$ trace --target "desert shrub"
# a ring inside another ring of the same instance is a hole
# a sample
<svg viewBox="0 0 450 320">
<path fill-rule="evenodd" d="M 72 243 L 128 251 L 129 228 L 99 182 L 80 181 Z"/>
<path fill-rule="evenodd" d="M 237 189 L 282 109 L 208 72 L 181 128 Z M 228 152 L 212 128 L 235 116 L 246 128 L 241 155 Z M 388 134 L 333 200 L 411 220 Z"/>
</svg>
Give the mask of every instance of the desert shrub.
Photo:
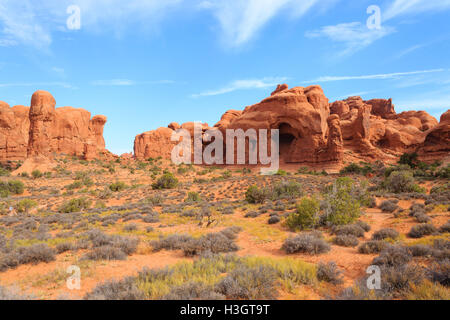
<svg viewBox="0 0 450 320">
<path fill-rule="evenodd" d="M 387 247 L 388 244 L 386 242 L 378 240 L 372 240 L 362 243 L 358 248 L 358 252 L 364 254 L 369 254 L 380 253 L 383 249 Z"/>
<path fill-rule="evenodd" d="M 450 165 L 446 165 L 448 166 L 441 168 L 436 172 L 435 176 L 444 179 L 450 179 Z"/>
<path fill-rule="evenodd" d="M 432 219 L 428 216 L 425 214 L 416 214 L 415 217 L 416 221 L 420 223 L 428 223 L 432 221 Z"/>
<path fill-rule="evenodd" d="M 225 296 L 215 291 L 213 287 L 199 282 L 189 282 L 178 286 L 171 288 L 170 292 L 161 298 L 161 300 L 221 300 L 225 300 Z"/>
<path fill-rule="evenodd" d="M 412 256 L 408 249 L 400 246 L 389 245 L 381 251 L 380 255 L 373 260 L 372 264 L 381 266 L 392 267 L 400 266 L 408 263 L 412 260 Z"/>
<path fill-rule="evenodd" d="M 359 165 L 355 163 L 352 163 L 348 165 L 347 166 L 340 170 L 340 174 L 349 174 L 353 173 L 360 174 L 362 170 L 362 169 Z"/>
<path fill-rule="evenodd" d="M 92 202 L 88 199 L 83 197 L 84 198 L 73 199 L 69 200 L 69 201 L 64 203 L 59 210 L 60 213 L 68 213 L 81 212 L 86 209 L 87 209 L 91 206 Z"/>
<path fill-rule="evenodd" d="M 197 239 L 187 235 L 171 235 L 158 241 L 152 241 L 151 244 L 155 252 L 163 249 L 170 250 L 182 250 L 186 256 L 194 256 L 206 253 L 226 253 L 236 251 L 240 248 L 233 241 L 241 230 L 239 227 L 232 227 L 224 229 L 220 232 L 207 234 Z"/>
<path fill-rule="evenodd" d="M 109 280 L 102 284 L 96 286 L 93 291 L 85 295 L 84 298 L 86 300 L 141 300 L 145 299 L 144 291 L 139 290 L 133 278 L 129 277 L 119 281 L 113 280 Z"/>
<path fill-rule="evenodd" d="M 81 181 L 76 181 L 71 184 L 70 184 L 65 187 L 67 190 L 71 190 L 78 189 L 82 187 L 83 187 L 83 185 Z"/>
<path fill-rule="evenodd" d="M 178 184 L 178 180 L 172 173 L 168 172 L 165 172 L 154 184 L 153 182 L 152 187 L 154 190 L 167 189 L 172 189 L 176 188 Z"/>
<path fill-rule="evenodd" d="M 282 199 L 293 199 L 301 197 L 303 193 L 301 184 L 297 182 L 293 181 L 289 181 L 289 182 L 284 181 L 282 182 L 277 184 L 273 187 L 272 192 L 272 198 L 273 200 Z"/>
<path fill-rule="evenodd" d="M 382 290 L 372 290 L 368 288 L 366 279 L 361 279 L 363 280 L 359 280 L 351 287 L 346 288 L 335 297 L 336 300 L 356 300 L 360 301 L 365 300 L 382 300 L 387 298 Z"/>
<path fill-rule="evenodd" d="M 339 284 L 343 283 L 342 274 L 342 273 L 338 268 L 335 262 L 330 262 L 326 263 L 320 262 L 317 267 L 317 278 L 319 281 L 323 281 L 331 283 L 335 285 L 339 285 Z"/>
<path fill-rule="evenodd" d="M 447 222 L 439 228 L 439 231 L 442 233 L 450 233 L 450 221 Z"/>
<path fill-rule="evenodd" d="M 425 214 L 425 205 L 420 203 L 413 203 L 410 208 L 410 216 L 414 217 L 418 214 Z"/>
<path fill-rule="evenodd" d="M 356 247 L 359 243 L 358 238 L 352 235 L 338 235 L 333 239 L 333 243 L 340 246 L 349 247 Z"/>
<path fill-rule="evenodd" d="M 382 185 L 384 189 L 389 190 L 387 191 L 395 193 L 410 192 L 416 192 L 423 193 L 424 189 L 417 185 L 414 180 L 412 172 L 408 171 L 394 171 L 386 178 Z"/>
<path fill-rule="evenodd" d="M 225 296 L 229 299 L 263 300 L 269 300 L 277 298 L 277 278 L 275 270 L 266 266 L 261 266 L 250 268 L 245 266 L 241 266 L 232 271 L 232 272 L 216 285 L 216 290 Z"/>
<path fill-rule="evenodd" d="M 10 268 L 14 268 L 20 265 L 25 264 L 37 264 L 40 262 L 45 262 L 47 263 L 55 260 L 55 251 L 46 244 L 39 243 L 28 247 L 20 247 L 6 254 L 0 258 L 0 271 L 4 271 Z"/>
<path fill-rule="evenodd" d="M 123 231 L 128 232 L 132 232 L 138 230 L 138 227 L 136 223 L 131 223 L 129 224 L 128 224 L 123 227 Z"/>
<path fill-rule="evenodd" d="M 407 294 L 405 296 L 405 300 L 428 300 L 426 301 L 434 300 L 432 301 L 439 300 L 446 301 L 450 300 L 450 294 L 448 289 L 437 283 L 434 283 L 428 280 L 425 280 L 418 284 L 410 283 L 410 287 Z"/>
<path fill-rule="evenodd" d="M 302 230 L 314 228 L 318 224 L 319 220 L 320 204 L 318 200 L 314 198 L 303 198 L 297 206 L 296 212 L 290 214 L 286 220 L 286 225 L 292 230 Z"/>
<path fill-rule="evenodd" d="M 412 227 L 408 234 L 409 237 L 414 238 L 421 238 L 421 237 L 430 235 L 434 234 L 438 232 L 437 228 L 430 224 L 420 224 Z"/>
<path fill-rule="evenodd" d="M 229 227 L 225 229 L 223 229 L 220 233 L 227 237 L 228 239 L 232 240 L 236 239 L 238 235 L 242 230 L 242 228 L 237 226 L 232 226 L 234 227 Z"/>
<path fill-rule="evenodd" d="M 372 240 L 384 240 L 389 238 L 390 239 L 396 239 L 399 235 L 399 234 L 396 230 L 389 228 L 385 228 L 379 230 L 372 235 Z"/>
<path fill-rule="evenodd" d="M 186 256 L 194 256 L 202 254 L 206 252 L 217 253 L 225 253 L 237 251 L 239 249 L 237 245 L 226 234 L 218 232 L 220 233 L 211 233 L 204 236 L 199 239 L 195 239 L 191 240 L 184 244 L 183 251 Z"/>
<path fill-rule="evenodd" d="M 247 202 L 255 204 L 261 203 L 265 203 L 263 202 L 270 197 L 270 192 L 268 189 L 264 188 L 260 188 L 255 185 L 253 185 L 248 188 L 245 194 L 245 198 Z"/>
<path fill-rule="evenodd" d="M 355 237 L 363 237 L 365 232 L 365 230 L 357 224 L 351 224 L 347 225 L 343 225 L 335 226 L 332 229 L 332 233 L 333 233 L 339 236 L 340 235 L 351 235 Z"/>
<path fill-rule="evenodd" d="M 365 232 L 369 232 L 371 229 L 370 225 L 367 223 L 363 221 L 357 221 L 355 224 L 362 228 Z"/>
<path fill-rule="evenodd" d="M 450 285 L 450 259 L 445 259 L 443 260 L 434 262 L 432 266 L 427 270 L 429 278 L 434 282 L 437 282 L 444 286 L 448 288 Z"/>
<path fill-rule="evenodd" d="M 118 181 L 109 185 L 109 189 L 114 192 L 119 192 L 124 190 L 128 187 L 127 186 L 124 182 L 120 181 Z"/>
<path fill-rule="evenodd" d="M 59 243 L 55 248 L 57 253 L 60 254 L 69 251 L 77 249 L 75 248 L 77 247 L 73 244 L 69 242 L 65 242 L 63 243 Z"/>
<path fill-rule="evenodd" d="M 148 203 L 156 206 L 157 205 L 161 205 L 164 201 L 163 197 L 159 195 L 155 195 L 155 196 L 147 198 L 143 201 L 146 203 Z"/>
<path fill-rule="evenodd" d="M 26 213 L 32 208 L 37 206 L 38 205 L 36 201 L 29 199 L 23 199 L 16 203 L 15 208 L 19 213 Z"/>
<path fill-rule="evenodd" d="M 383 212 L 387 212 L 391 213 L 398 209 L 400 207 L 397 205 L 398 201 L 399 200 L 386 200 L 382 202 L 379 207 Z"/>
<path fill-rule="evenodd" d="M 286 239 L 281 248 L 289 254 L 299 253 L 318 254 L 325 253 L 331 250 L 330 245 L 322 239 L 314 234 L 300 234 L 296 236 Z"/>
<path fill-rule="evenodd" d="M 0 182 L 0 197 L 7 197 L 11 194 L 17 195 L 22 194 L 23 194 L 24 190 L 24 185 L 21 181 L 17 180 L 11 180 L 13 181 L 5 182 Z"/>
<path fill-rule="evenodd" d="M 275 224 L 279 223 L 281 219 L 280 218 L 278 215 L 273 215 L 269 218 L 268 223 L 269 224 Z"/>
<path fill-rule="evenodd" d="M 419 244 L 411 246 L 408 247 L 408 249 L 413 257 L 422 257 L 431 256 L 433 253 L 433 248 L 427 245 Z"/>
<path fill-rule="evenodd" d="M 351 195 L 351 193 L 353 186 L 353 180 L 346 178 L 338 178 L 325 195 L 325 198 L 323 203 L 324 211 L 323 221 L 332 225 L 342 225 L 352 223 L 360 216 L 360 202 Z"/>
<path fill-rule="evenodd" d="M 419 163 L 418 158 L 418 154 L 416 153 L 403 153 L 398 162 L 400 164 L 407 165 L 412 168 L 415 168 L 418 164 Z"/>
<path fill-rule="evenodd" d="M 98 247 L 87 253 L 82 257 L 82 260 L 126 260 L 127 255 L 121 250 L 118 248 L 112 246 L 106 245 L 104 246 Z"/>
<path fill-rule="evenodd" d="M 9 176 L 10 174 L 9 170 L 7 170 L 4 168 L 0 166 L 0 176 Z"/>
<path fill-rule="evenodd" d="M 167 250 L 178 250 L 182 249 L 187 242 L 192 240 L 193 238 L 191 236 L 185 235 L 179 235 L 173 234 L 175 235 L 170 235 L 165 238 L 159 239 L 157 242 L 156 240 L 151 242 L 154 251 Z"/>
<path fill-rule="evenodd" d="M 425 278 L 425 274 L 424 269 L 416 265 L 410 264 L 403 264 L 401 265 L 395 265 L 385 266 L 381 268 L 381 277 L 382 289 L 388 294 L 394 298 L 398 298 L 404 296 L 409 290 L 411 284 L 419 285 Z"/>
<path fill-rule="evenodd" d="M 42 177 L 43 175 L 43 173 L 42 172 L 38 170 L 34 170 L 34 172 L 33 170 L 31 174 L 33 178 L 33 179 L 37 179 Z"/>
<path fill-rule="evenodd" d="M 21 293 L 18 289 L 14 288 L 7 288 L 3 286 L 0 286 L 0 301 L 13 301 L 22 300 L 20 301 L 27 300 L 31 300 L 35 298 L 31 295 L 29 295 Z"/>
<path fill-rule="evenodd" d="M 116 235 L 109 235 L 102 232 L 98 230 L 94 229 L 89 231 L 84 234 L 87 235 L 87 239 L 91 242 L 92 250 L 84 255 L 81 259 L 88 260 L 125 260 L 127 256 L 132 254 L 136 252 L 139 240 L 134 238 L 124 236 Z"/>
<path fill-rule="evenodd" d="M 201 200 L 201 196 L 196 192 L 188 192 L 187 199 L 186 197 L 185 202 L 200 202 Z"/>
</svg>

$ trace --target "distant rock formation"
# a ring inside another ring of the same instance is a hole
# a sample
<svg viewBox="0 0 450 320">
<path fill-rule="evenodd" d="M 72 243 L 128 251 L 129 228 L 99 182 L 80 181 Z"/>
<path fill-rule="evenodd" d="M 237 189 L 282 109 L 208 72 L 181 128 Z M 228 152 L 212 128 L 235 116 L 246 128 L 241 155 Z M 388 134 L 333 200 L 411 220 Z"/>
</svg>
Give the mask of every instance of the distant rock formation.
<svg viewBox="0 0 450 320">
<path fill-rule="evenodd" d="M 107 120 L 105 116 L 94 116 L 91 120 L 91 115 L 87 110 L 69 107 L 55 108 L 56 102 L 52 95 L 45 91 L 37 91 L 32 96 L 30 108 L 22 106 L 17 106 L 10 108 L 8 104 L 0 101 L 0 161 L 13 160 L 24 160 L 31 157 L 42 156 L 47 157 L 53 154 L 62 154 L 78 156 L 88 160 L 98 158 L 100 153 L 106 153 L 103 135 L 103 129 Z"/>
<path fill-rule="evenodd" d="M 441 116 L 439 125 L 429 130 L 427 135 L 423 144 L 419 147 L 418 152 L 421 158 L 426 159 L 430 161 L 435 160 L 439 160 L 450 156 L 450 109 Z"/>
<path fill-rule="evenodd" d="M 316 165 L 333 164 L 342 165 L 348 154 L 352 154 L 350 160 L 371 161 L 378 160 L 385 161 L 397 159 L 404 152 L 417 152 L 436 158 L 448 156 L 450 149 L 450 110 L 443 114 L 440 125 L 434 117 L 423 111 L 410 111 L 397 114 L 391 99 L 376 99 L 365 101 L 360 97 L 350 97 L 345 100 L 329 103 L 320 86 L 300 87 L 290 89 L 284 84 L 278 86 L 271 96 L 257 104 L 247 107 L 242 111 L 230 110 L 226 112 L 212 129 L 219 130 L 223 133 L 228 129 L 268 129 L 279 129 L 280 137 L 280 156 L 283 162 Z M 173 123 L 166 128 L 161 128 L 138 135 L 135 140 L 134 150 L 136 159 L 161 156 L 170 159 L 172 149 L 177 143 L 171 141 L 171 134 L 180 127 L 193 131 L 193 122 L 180 125 Z M 203 125 L 203 133 L 209 126 Z"/>
</svg>

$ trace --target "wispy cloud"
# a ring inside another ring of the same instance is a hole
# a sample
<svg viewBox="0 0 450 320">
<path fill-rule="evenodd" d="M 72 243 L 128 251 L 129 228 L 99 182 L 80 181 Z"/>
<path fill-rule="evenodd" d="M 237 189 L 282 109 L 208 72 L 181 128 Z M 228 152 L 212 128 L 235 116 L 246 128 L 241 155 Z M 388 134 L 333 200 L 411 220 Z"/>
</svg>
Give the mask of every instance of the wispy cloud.
<svg viewBox="0 0 450 320">
<path fill-rule="evenodd" d="M 286 77 L 267 77 L 265 78 L 259 79 L 237 80 L 222 88 L 215 90 L 207 91 L 197 94 L 192 94 L 191 97 L 196 98 L 208 96 L 214 96 L 229 93 L 240 90 L 260 89 L 264 88 L 273 87 L 289 79 Z"/>
<path fill-rule="evenodd" d="M 386 21 L 396 17 L 408 14 L 414 14 L 426 12 L 434 12 L 446 10 L 450 9 L 450 0 L 394 0 L 387 8 L 384 12 L 382 16 L 383 20 Z"/>
<path fill-rule="evenodd" d="M 366 75 L 352 76 L 324 76 L 317 78 L 313 80 L 305 81 L 302 83 L 316 83 L 331 82 L 338 81 L 361 80 L 369 80 L 398 79 L 404 77 L 409 76 L 432 73 L 443 72 L 446 70 L 444 69 L 433 69 L 429 70 L 416 71 L 406 72 L 389 73 L 381 74 Z"/>
<path fill-rule="evenodd" d="M 40 49 L 48 47 L 52 41 L 50 33 L 42 23 L 41 19 L 37 15 L 35 8 L 36 2 L 27 0 L 20 1 L 10 0 L 2 0 L 0 3 L 0 46 L 15 46 L 19 44 L 29 45 Z"/>
<path fill-rule="evenodd" d="M 82 31 L 103 32 L 113 32 L 117 35 L 132 27 L 138 26 L 142 29 L 150 28 L 161 22 L 168 10 L 177 6 L 186 0 L 130 0 L 126 1 L 120 0 L 43 0 L 39 1 L 31 0 L 0 0 L 0 46 L 10 46 L 25 45 L 44 50 L 48 49 L 53 40 L 52 33 L 56 31 L 66 31 L 66 21 L 69 16 L 66 11 L 69 5 L 78 5 L 81 10 Z"/>
<path fill-rule="evenodd" d="M 383 26 L 379 29 L 368 29 L 367 26 L 359 22 L 353 22 L 349 23 L 343 23 L 335 25 L 325 26 L 317 30 L 307 31 L 304 35 L 309 38 L 318 38 L 322 37 L 344 45 L 343 49 L 340 53 L 341 56 L 351 55 L 358 51 L 367 47 L 376 41 L 395 32 L 395 28 L 387 26 Z"/>
<path fill-rule="evenodd" d="M 96 86 L 125 86 L 146 85 L 167 84 L 172 84 L 175 82 L 171 80 L 144 81 L 136 81 L 128 79 L 111 79 L 109 80 L 96 80 L 91 82 L 91 85 Z"/>
<path fill-rule="evenodd" d="M 322 1 L 316 0 L 236 0 L 230 1 L 218 0 L 200 1 L 200 7 L 212 11 L 219 22 L 223 35 L 223 39 L 226 45 L 232 47 L 238 47 L 247 43 L 270 21 L 284 10 L 288 14 L 292 15 L 296 18 L 300 18 L 308 12 L 314 7 L 320 4 L 322 7 L 328 4 L 333 4 L 337 0 L 326 0 Z"/>
</svg>

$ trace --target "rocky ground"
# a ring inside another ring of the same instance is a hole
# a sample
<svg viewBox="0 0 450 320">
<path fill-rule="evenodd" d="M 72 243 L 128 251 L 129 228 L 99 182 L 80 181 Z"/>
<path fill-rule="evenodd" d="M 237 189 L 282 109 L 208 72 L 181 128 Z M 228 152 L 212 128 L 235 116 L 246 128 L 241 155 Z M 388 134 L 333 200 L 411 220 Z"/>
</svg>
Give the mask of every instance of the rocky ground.
<svg viewBox="0 0 450 320">
<path fill-rule="evenodd" d="M 386 167 L 380 164 L 349 164 L 339 175 L 292 165 L 286 166 L 274 176 L 260 176 L 258 168 L 177 166 L 161 159 L 133 160 L 124 158 L 112 161 L 88 160 L 60 156 L 47 172 L 19 170 L 20 176 L 15 176 L 5 166 L 0 171 L 0 298 L 15 297 L 41 299 L 303 299 L 448 299 L 450 207 L 449 168 L 421 165 L 413 169 L 405 165 Z M 365 286 L 366 268 L 375 264 L 381 268 L 382 286 L 381 290 L 369 291 Z M 81 272 L 81 287 L 70 291 L 67 284 L 69 266 L 78 266 Z"/>
</svg>

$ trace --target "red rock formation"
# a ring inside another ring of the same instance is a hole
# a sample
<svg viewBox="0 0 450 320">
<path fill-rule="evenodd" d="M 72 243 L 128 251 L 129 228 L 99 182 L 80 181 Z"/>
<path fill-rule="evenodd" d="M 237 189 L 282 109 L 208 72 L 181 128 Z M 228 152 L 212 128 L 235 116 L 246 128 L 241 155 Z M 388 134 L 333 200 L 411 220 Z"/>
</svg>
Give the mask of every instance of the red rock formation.
<svg viewBox="0 0 450 320">
<path fill-rule="evenodd" d="M 163 127 L 153 131 L 146 132 L 137 136 L 136 136 L 134 144 L 134 153 L 136 158 L 140 160 L 151 158 L 156 158 L 160 156 L 166 159 L 170 159 L 172 150 L 177 143 L 171 141 L 172 133 L 174 132 L 172 129 Z"/>
<path fill-rule="evenodd" d="M 11 108 L 5 103 L 0 101 L 0 161 L 4 161 L 14 159 L 19 160 L 23 160 L 26 158 L 29 135 L 29 108 L 24 106 L 15 106 Z"/>
<path fill-rule="evenodd" d="M 410 111 L 397 114 L 391 99 L 376 99 L 365 101 L 359 97 L 350 97 L 346 100 L 329 103 L 321 88 L 317 86 L 289 88 L 285 85 L 280 85 L 269 97 L 257 104 L 247 107 L 242 111 L 228 110 L 213 128 L 225 134 L 227 129 L 241 129 L 245 131 L 249 129 L 280 129 L 280 156 L 286 162 L 311 164 L 342 163 L 347 149 L 352 155 L 351 160 L 393 160 L 404 152 L 416 151 L 418 147 L 439 154 L 448 153 L 448 122 L 449 114 L 444 115 L 440 126 L 435 118 L 423 111 Z M 161 156 L 170 158 L 171 150 L 175 144 L 170 141 L 172 130 L 177 126 L 169 125 L 170 129 L 151 131 L 136 137 L 135 146 L 135 154 L 137 158 Z M 187 123 L 180 126 L 193 134 L 193 123 Z M 203 133 L 209 126 L 203 125 Z M 203 137 L 204 142 L 209 141 Z"/>
<path fill-rule="evenodd" d="M 96 116 L 91 119 L 91 114 L 83 109 L 76 109 L 71 107 L 55 108 L 56 102 L 52 95 L 45 91 L 38 91 L 33 94 L 31 101 L 31 107 L 17 106 L 11 108 L 5 103 L 0 103 L 0 160 L 23 160 L 29 157 L 41 156 L 48 157 L 54 153 L 81 156 L 87 159 L 97 158 L 99 153 L 105 153 L 105 142 L 103 136 L 103 128 L 106 122 L 106 116 Z"/>
<path fill-rule="evenodd" d="M 439 160 L 450 155 L 450 110 L 448 110 L 441 116 L 439 125 L 429 131 L 427 135 L 423 144 L 419 147 L 418 152 L 421 158 L 425 160 Z"/>
</svg>

